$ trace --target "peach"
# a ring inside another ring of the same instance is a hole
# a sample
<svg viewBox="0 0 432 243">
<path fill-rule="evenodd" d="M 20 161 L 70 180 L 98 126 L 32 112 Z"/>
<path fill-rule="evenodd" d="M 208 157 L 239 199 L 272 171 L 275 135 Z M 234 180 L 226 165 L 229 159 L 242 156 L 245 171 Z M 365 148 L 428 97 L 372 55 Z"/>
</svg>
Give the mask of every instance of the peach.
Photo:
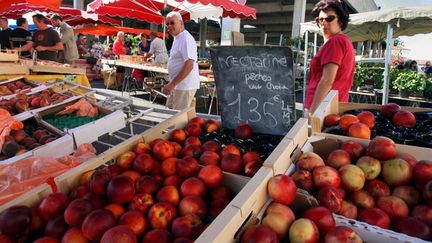
<svg viewBox="0 0 432 243">
<path fill-rule="evenodd" d="M 160 202 L 155 204 L 150 208 L 150 209 L 147 215 L 147 219 L 150 225 L 153 229 L 168 229 L 171 224 L 171 222 L 175 219 L 177 215 L 176 210 L 171 204 L 167 203 Z"/>
<path fill-rule="evenodd" d="M 299 158 L 297 162 L 298 167 L 302 170 L 313 171 L 314 168 L 319 166 L 323 166 L 325 165 L 323 159 L 317 154 L 313 152 L 304 152 Z"/>
<path fill-rule="evenodd" d="M 64 218 L 66 223 L 71 226 L 80 226 L 87 215 L 93 210 L 93 206 L 89 200 L 82 198 L 73 200 L 70 204 L 69 204 L 64 212 Z"/>
<path fill-rule="evenodd" d="M 264 225 L 251 225 L 246 229 L 241 237 L 241 241 L 242 243 L 263 242 L 270 242 L 272 243 L 279 242 L 277 234 L 268 227 Z"/>
<path fill-rule="evenodd" d="M 366 124 L 359 122 L 353 124 L 349 127 L 348 134 L 350 137 L 354 137 L 358 138 L 367 139 L 369 140 L 371 137 L 371 131 L 369 127 Z"/>
<path fill-rule="evenodd" d="M 188 137 L 185 141 L 184 146 L 192 145 L 201 146 L 202 144 L 199 138 L 198 137 L 190 136 L 192 137 Z"/>
<path fill-rule="evenodd" d="M 161 186 L 161 183 L 153 177 L 149 176 L 141 176 L 137 181 L 135 186 L 136 188 L 136 193 L 147 193 L 151 195 L 153 195 L 158 191 Z"/>
<path fill-rule="evenodd" d="M 409 213 L 409 209 L 406 203 L 401 199 L 395 196 L 384 196 L 377 199 L 377 207 L 379 208 L 388 214 L 390 218 L 404 218 L 408 217 Z"/>
<path fill-rule="evenodd" d="M 222 170 L 218 167 L 214 165 L 208 165 L 200 169 L 198 174 L 198 178 L 202 180 L 208 188 L 212 189 L 217 187 L 221 185 L 222 184 L 223 176 Z"/>
<path fill-rule="evenodd" d="M 157 163 L 153 157 L 149 154 L 145 153 L 140 153 L 142 154 L 138 154 L 133 163 L 133 169 L 141 174 L 151 174 L 155 169 Z"/>
<path fill-rule="evenodd" d="M 241 173 L 243 170 L 243 162 L 240 156 L 233 154 L 226 154 L 222 156 L 221 163 L 221 169 L 224 171 L 237 174 Z"/>
<path fill-rule="evenodd" d="M 89 241 L 84 235 L 79 227 L 73 227 L 69 229 L 68 229 L 64 235 L 63 236 L 61 240 L 62 243 L 88 243 Z"/>
<path fill-rule="evenodd" d="M 129 210 L 135 210 L 139 211 L 143 213 L 147 213 L 148 209 L 155 203 L 152 196 L 150 194 L 146 193 L 139 193 L 141 194 L 136 194 L 133 199 L 129 204 Z"/>
<path fill-rule="evenodd" d="M 304 218 L 300 218 L 300 219 L 295 220 L 292 224 L 289 230 L 289 238 L 290 242 L 318 242 L 319 238 L 319 232 L 317 227 L 313 221 L 309 219 Z"/>
<path fill-rule="evenodd" d="M 367 155 L 368 155 L 380 160 L 387 160 L 392 159 L 396 157 L 396 147 L 394 141 L 386 137 L 378 136 L 373 139 L 370 142 L 367 149 Z"/>
<path fill-rule="evenodd" d="M 344 131 L 348 131 L 349 127 L 353 124 L 359 122 L 359 119 L 355 116 L 351 114 L 345 114 L 341 116 L 339 122 L 340 129 Z"/>
<path fill-rule="evenodd" d="M 413 170 L 413 174 L 416 184 L 422 187 L 429 181 L 432 180 L 432 161 L 420 161 L 420 162 L 416 164 Z"/>
<path fill-rule="evenodd" d="M 39 238 L 32 243 L 59 243 L 59 240 L 54 237 L 46 236 Z M 15 242 L 17 241 L 12 241 Z"/>
<path fill-rule="evenodd" d="M 336 150 L 332 151 L 328 156 L 326 163 L 326 165 L 333 167 L 333 168 L 338 169 L 345 165 L 347 165 L 351 163 L 351 157 L 345 150 L 339 149 Z"/>
<path fill-rule="evenodd" d="M 288 232 L 289 228 L 294 220 L 295 220 L 295 216 L 291 209 L 283 204 L 273 202 L 266 208 L 266 216 L 262 219 L 262 224 L 270 228 L 277 234 L 280 239 L 284 238 Z"/>
<path fill-rule="evenodd" d="M 291 175 L 291 177 L 294 181 L 297 187 L 298 188 L 303 189 L 307 191 L 311 191 L 313 189 L 314 185 L 312 174 L 309 171 L 305 170 L 298 170 Z"/>
<path fill-rule="evenodd" d="M 393 189 L 392 196 L 395 196 L 400 198 L 404 200 L 408 206 L 413 206 L 417 205 L 420 201 L 420 194 L 418 190 L 415 187 L 411 186 L 398 186 Z"/>
<path fill-rule="evenodd" d="M 215 199 L 211 201 L 210 205 L 209 209 L 210 208 L 209 213 L 212 218 L 216 218 L 230 202 L 231 201 L 223 198 L 220 199 Z"/>
<path fill-rule="evenodd" d="M 131 169 L 133 164 L 136 157 L 136 155 L 135 153 L 131 151 L 127 151 L 116 158 L 116 162 L 115 164 L 124 170 L 128 170 Z"/>
<path fill-rule="evenodd" d="M 201 146 L 193 144 L 191 144 L 186 146 L 181 150 L 180 154 L 183 158 L 188 157 L 190 157 L 199 158 L 202 152 Z"/>
<path fill-rule="evenodd" d="M 206 204 L 202 198 L 197 196 L 185 196 L 180 202 L 178 210 L 180 216 L 185 216 L 189 214 L 194 214 L 198 216 L 203 219 L 205 218 L 207 210 L 207 208 Z"/>
<path fill-rule="evenodd" d="M 396 221 L 394 227 L 396 231 L 407 235 L 419 238 L 425 240 L 430 241 L 432 238 L 432 234 L 430 228 L 424 223 L 414 218 L 410 217 L 402 219 Z"/>
<path fill-rule="evenodd" d="M 219 143 L 215 141 L 209 141 L 205 142 L 202 146 L 203 151 L 212 151 L 218 153 L 220 152 L 221 147 Z"/>
<path fill-rule="evenodd" d="M 150 231 L 144 236 L 142 243 L 143 242 L 150 242 L 167 243 L 171 243 L 174 241 L 174 237 L 172 235 L 168 230 L 164 229 L 154 229 Z"/>
<path fill-rule="evenodd" d="M 172 131 L 170 135 L 170 140 L 173 141 L 181 143 L 182 142 L 186 139 L 186 134 L 184 130 L 182 129 L 176 129 Z"/>
<path fill-rule="evenodd" d="M 341 178 L 341 184 L 343 188 L 349 191 L 356 191 L 360 190 L 364 187 L 365 181 L 365 177 L 364 173 L 359 167 L 354 165 L 349 164 L 344 166 L 339 169 L 339 173 Z"/>
<path fill-rule="evenodd" d="M 421 221 L 430 226 L 432 225 L 432 207 L 427 205 L 422 205 L 422 204 L 414 207 L 412 211 L 412 216 L 417 219 Z"/>
<path fill-rule="evenodd" d="M 397 154 L 397 158 L 400 158 L 404 160 L 409 163 L 412 168 L 414 168 L 418 162 L 418 161 L 413 155 L 406 153 L 402 152 L 398 152 Z"/>
<path fill-rule="evenodd" d="M 156 196 L 156 200 L 159 202 L 162 202 L 169 203 L 175 207 L 179 204 L 180 198 L 179 193 L 176 187 L 172 186 L 163 186 L 158 192 Z"/>
<path fill-rule="evenodd" d="M 368 156 L 363 156 L 357 160 L 356 165 L 361 169 L 362 169 L 365 175 L 365 178 L 368 180 L 372 180 L 376 178 L 380 175 L 381 171 L 381 162 L 378 160 L 372 157 Z"/>
<path fill-rule="evenodd" d="M 242 157 L 243 162 L 245 165 L 252 162 L 261 162 L 263 161 L 259 153 L 254 151 L 247 151 Z"/>
<path fill-rule="evenodd" d="M 307 209 L 303 214 L 302 217 L 305 218 L 312 220 L 316 225 L 321 233 L 325 234 L 327 232 L 333 228 L 336 227 L 336 222 L 333 216 L 331 211 L 327 208 L 322 206 L 318 206 Z"/>
<path fill-rule="evenodd" d="M 133 152 L 137 155 L 144 153 L 151 153 L 151 152 L 152 149 L 150 145 L 144 142 L 140 142 L 136 144 L 133 150 Z"/>
<path fill-rule="evenodd" d="M 375 206 L 375 202 L 373 197 L 372 196 L 368 191 L 364 190 L 358 190 L 360 191 L 356 191 L 351 194 L 351 201 L 355 203 L 358 206 L 362 208 L 372 208 Z"/>
<path fill-rule="evenodd" d="M 382 175 L 384 180 L 388 185 L 393 186 L 399 186 L 406 185 L 411 182 L 412 176 L 412 170 L 409 164 L 405 161 L 401 159 L 395 159 L 391 160 L 388 160 L 383 162 L 382 169 Z"/>
<path fill-rule="evenodd" d="M 235 129 L 234 134 L 235 138 L 244 139 L 248 139 L 252 138 L 253 133 L 253 129 L 250 125 L 245 123 L 240 123 Z"/>
<path fill-rule="evenodd" d="M 177 142 L 169 141 L 169 143 L 173 145 L 174 149 L 174 157 L 178 157 L 180 154 L 183 147 L 178 143 Z"/>
<path fill-rule="evenodd" d="M 240 150 L 237 145 L 234 144 L 230 144 L 226 146 L 221 150 L 221 155 L 222 157 L 227 154 L 234 154 L 238 156 L 241 156 L 241 154 Z"/>
<path fill-rule="evenodd" d="M 365 153 L 365 149 L 362 145 L 357 142 L 350 140 L 351 141 L 347 141 L 342 144 L 341 149 L 346 151 L 350 156 L 352 160 L 356 159 L 363 155 Z"/>
<path fill-rule="evenodd" d="M 180 176 L 176 175 L 174 175 L 167 177 L 164 181 L 163 186 L 173 186 L 179 189 L 183 181 L 183 180 Z"/>
<path fill-rule="evenodd" d="M 112 178 L 107 187 L 107 195 L 110 202 L 114 203 L 118 203 L 120 204 L 128 202 L 132 200 L 135 194 L 135 187 L 133 181 L 128 176 L 120 175 Z"/>
<path fill-rule="evenodd" d="M 137 238 L 133 231 L 128 227 L 123 225 L 119 225 L 112 228 L 111 228 L 104 233 L 100 242 L 103 243 L 137 243 Z"/>
<path fill-rule="evenodd" d="M 368 183 L 366 188 L 369 193 L 374 197 L 388 196 L 391 194 L 389 186 L 383 182 L 377 179 L 375 179 L 369 182 Z"/>
<path fill-rule="evenodd" d="M 341 209 L 337 212 L 338 214 L 343 216 L 347 218 L 356 219 L 357 217 L 358 211 L 357 206 L 352 203 L 352 202 L 344 200 L 341 205 Z"/>
<path fill-rule="evenodd" d="M 327 166 L 321 166 L 315 168 L 312 173 L 314 185 L 318 188 L 326 187 L 327 186 L 331 186 L 336 188 L 339 187 L 341 180 L 340 175 L 339 177 L 338 171 L 331 167 Z"/>
<path fill-rule="evenodd" d="M 47 221 L 52 218 L 59 215 L 62 215 L 64 211 L 69 203 L 69 201 L 68 197 L 64 194 L 59 192 L 55 192 L 50 194 L 42 200 L 38 207 L 38 213 L 41 217 L 43 220 Z"/>
<path fill-rule="evenodd" d="M 112 203 L 107 205 L 103 208 L 108 210 L 112 213 L 116 220 L 127 211 L 125 209 L 121 204 Z"/>
<path fill-rule="evenodd" d="M 173 145 L 167 141 L 160 141 L 155 144 L 154 145 L 153 150 L 153 154 L 157 160 L 162 161 L 171 157 L 175 157 L 174 156 L 175 149 Z"/>
<path fill-rule="evenodd" d="M 340 243 L 344 242 L 357 243 L 362 243 L 363 241 L 358 234 L 354 230 L 347 226 L 337 226 L 331 230 L 325 235 L 324 242 L 327 243 Z"/>
<path fill-rule="evenodd" d="M 104 233 L 109 229 L 115 226 L 116 222 L 115 218 L 110 210 L 104 209 L 98 209 L 93 211 L 85 218 L 81 227 L 82 232 L 84 236 L 88 239 L 92 241 L 96 241 L 101 239 Z"/>
<path fill-rule="evenodd" d="M 343 200 L 341 194 L 336 188 L 332 187 L 324 187 L 319 190 L 316 196 L 319 203 L 319 205 L 321 205 L 327 208 L 331 211 L 335 213 L 336 213 L 341 210 Z"/>
<path fill-rule="evenodd" d="M 196 176 L 200 169 L 199 165 L 195 158 L 191 157 L 186 157 L 182 159 L 179 159 L 176 164 L 176 170 L 178 175 L 184 178 L 188 178 L 191 177 Z"/>
<path fill-rule="evenodd" d="M 375 225 L 385 229 L 389 229 L 391 224 L 391 222 L 390 218 L 387 213 L 386 213 L 382 210 L 378 208 L 368 208 L 361 211 L 358 217 L 358 220 L 365 222 L 371 225 Z"/>
<path fill-rule="evenodd" d="M 182 184 L 180 188 L 180 192 L 182 196 L 182 197 L 191 196 L 195 196 L 204 197 L 204 196 L 206 192 L 206 187 L 203 181 L 195 177 L 191 177 L 191 178 L 186 179 Z"/>
<path fill-rule="evenodd" d="M 401 109 L 400 106 L 395 103 L 389 103 L 387 104 L 386 104 L 381 107 L 381 111 L 380 111 L 383 116 L 390 118 L 392 118 L 394 114 L 400 110 Z"/>
<path fill-rule="evenodd" d="M 263 162 L 261 161 L 253 161 L 244 165 L 244 174 L 249 177 L 253 177 L 258 171 L 262 166 Z"/>
<path fill-rule="evenodd" d="M 269 195 L 274 201 L 288 206 L 294 201 L 296 194 L 297 187 L 296 186 L 294 182 L 289 176 L 280 174 L 275 176 L 274 176 L 268 181 L 267 186 L 267 190 Z"/>
<path fill-rule="evenodd" d="M 163 177 L 167 177 L 171 176 L 176 175 L 176 164 L 178 160 L 178 159 L 173 157 L 171 158 L 165 159 L 161 164 L 161 172 Z"/>
<path fill-rule="evenodd" d="M 190 123 L 186 125 L 185 132 L 188 137 L 189 136 L 197 137 L 201 135 L 202 130 L 200 125 L 196 123 Z"/>
<path fill-rule="evenodd" d="M 396 112 L 393 116 L 392 121 L 395 126 L 400 126 L 404 127 L 411 128 L 416 126 L 416 119 L 413 113 L 412 113 L 408 111 L 403 110 Z"/>
<path fill-rule="evenodd" d="M 375 125 L 375 117 L 373 113 L 369 111 L 361 111 L 357 116 L 357 117 L 360 121 L 362 123 L 366 125 L 370 128 L 373 128 Z"/>
<path fill-rule="evenodd" d="M 218 165 L 220 160 L 220 156 L 215 152 L 211 151 L 205 151 L 201 154 L 200 159 L 199 159 L 202 165 L 210 165 L 208 164 Z"/>
<path fill-rule="evenodd" d="M 137 238 L 141 235 L 147 230 L 148 226 L 145 218 L 143 214 L 139 211 L 128 211 L 121 216 L 118 222 L 118 225 L 124 225 L 130 228 Z"/>
<path fill-rule="evenodd" d="M 14 236 L 18 234 L 24 234 L 30 228 L 31 224 L 32 217 L 32 213 L 31 209 L 26 206 L 11 206 L 0 213 L 0 230 L 2 234 L 5 234 L 10 236 Z"/>
<path fill-rule="evenodd" d="M 203 129 L 208 133 L 211 133 L 219 129 L 219 125 L 216 121 L 212 119 L 208 119 L 208 121 L 207 119 L 203 125 Z"/>
<path fill-rule="evenodd" d="M 51 218 L 49 221 L 48 221 L 45 227 L 45 235 L 48 236 L 54 237 L 58 239 L 62 238 L 62 237 L 69 227 L 64 220 L 64 218 L 62 215 Z"/>
<path fill-rule="evenodd" d="M 220 198 L 224 199 L 231 200 L 233 196 L 233 192 L 232 191 L 229 187 L 225 186 L 221 186 L 216 188 L 212 190 L 211 189 L 210 195 L 212 199 L 216 199 Z"/>
<path fill-rule="evenodd" d="M 188 122 L 191 123 L 196 123 L 201 127 L 205 124 L 206 120 L 203 118 L 199 117 L 195 117 L 193 118 Z"/>
<path fill-rule="evenodd" d="M 174 219 L 173 223 L 172 224 L 171 230 L 175 237 L 178 238 L 184 237 L 191 240 L 195 240 L 201 233 L 204 229 L 202 221 L 197 215 L 193 214 L 188 214 L 188 215 Z"/>
<path fill-rule="evenodd" d="M 112 177 L 111 173 L 106 170 L 96 170 L 91 176 L 89 181 L 89 185 L 90 191 L 97 194 L 102 195 L 106 194 L 106 192 L 107 186 Z"/>
<path fill-rule="evenodd" d="M 339 124 L 340 118 L 340 116 L 336 114 L 331 114 L 327 115 L 324 119 L 324 123 L 323 121 L 325 127 L 335 126 Z"/>
</svg>

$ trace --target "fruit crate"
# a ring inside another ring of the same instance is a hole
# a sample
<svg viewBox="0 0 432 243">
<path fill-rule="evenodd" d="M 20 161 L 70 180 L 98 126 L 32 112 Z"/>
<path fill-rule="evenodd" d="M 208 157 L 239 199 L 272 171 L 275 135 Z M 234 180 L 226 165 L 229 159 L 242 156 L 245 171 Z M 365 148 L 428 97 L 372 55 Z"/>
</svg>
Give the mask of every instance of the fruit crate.
<svg viewBox="0 0 432 243">
<path fill-rule="evenodd" d="M 117 131 L 125 127 L 126 125 L 125 115 L 122 110 L 112 110 L 98 105 L 93 102 L 94 99 L 90 99 L 86 98 L 92 105 L 98 107 L 99 115 L 94 119 L 87 117 L 79 118 L 74 115 L 68 115 L 70 119 L 73 116 L 78 119 L 73 120 L 65 118 L 69 124 L 62 124 L 63 128 L 59 128 L 49 122 L 56 122 L 55 114 L 60 111 L 64 110 L 65 106 L 71 105 L 77 102 L 77 100 L 70 101 L 39 112 L 34 115 L 41 118 L 41 122 L 46 126 L 49 126 L 60 132 L 64 132 L 72 136 L 76 147 L 84 143 L 90 143 L 96 141 L 100 135 Z M 76 122 L 76 124 L 70 124 L 69 122 Z M 48 118 L 52 119 L 48 122 Z M 72 125 L 74 128 L 69 128 Z M 77 120 L 81 118 L 81 121 Z M 86 124 L 81 124 L 83 122 Z"/>
<path fill-rule="evenodd" d="M 22 205 L 30 207 L 32 207 L 36 205 L 44 198 L 48 195 L 53 192 L 51 187 L 48 183 L 44 183 L 40 185 L 9 201 L 5 203 L 0 205 L 0 213 L 12 206 L 18 205 Z"/>
<path fill-rule="evenodd" d="M 33 156 L 47 156 L 56 158 L 62 156 L 68 155 L 74 152 L 74 147 L 73 140 L 72 136 L 59 131 L 54 129 L 53 130 L 51 126 L 47 126 L 34 117 L 32 117 L 23 121 L 25 126 L 23 130 L 29 135 L 34 132 L 38 127 L 46 131 L 48 136 L 54 136 L 56 139 L 52 141 L 45 144 L 39 146 L 33 149 L 28 149 L 28 151 L 16 156 L 11 157 L 7 159 L 1 160 L 0 163 L 5 164 L 9 164 L 20 160 L 26 158 Z M 35 139 L 34 142 L 40 142 Z"/>
<path fill-rule="evenodd" d="M 18 88 L 19 92 L 29 93 L 32 92 L 36 92 L 43 89 L 46 86 L 38 82 L 33 82 L 28 80 L 23 76 L 19 76 L 13 78 L 1 81 L 0 82 L 0 100 L 5 99 L 9 99 L 16 96 L 16 89 Z M 19 85 L 23 85 L 25 86 L 21 89 L 15 85 L 19 82 Z M 13 90 L 10 89 L 12 88 Z"/>
<path fill-rule="evenodd" d="M 352 103 L 338 102 L 338 92 L 332 89 L 314 113 L 311 118 L 311 129 L 312 135 L 317 134 L 317 135 L 324 134 L 330 134 L 323 131 L 324 127 L 324 119 L 327 115 L 332 114 L 336 114 L 340 115 L 348 111 L 359 110 L 372 110 L 377 111 L 381 110 L 382 105 L 374 104 Z M 419 112 L 432 113 L 432 109 L 430 108 L 407 107 L 401 106 L 401 110 L 409 111 L 414 113 Z M 398 142 L 395 138 L 391 137 L 395 142 L 399 143 L 403 143 L 403 141 Z M 411 145 L 410 140 L 405 144 Z M 412 145 L 419 146 L 416 144 L 412 143 Z M 423 147 L 428 147 L 427 145 Z"/>
<path fill-rule="evenodd" d="M 0 52 L 0 62 L 18 62 L 19 60 L 19 52 L 14 50 L 8 50 L 5 52 Z"/>
<path fill-rule="evenodd" d="M 344 216 L 334 214 L 337 225 L 342 225 L 350 227 L 356 230 L 356 231 L 365 242 L 383 242 L 387 241 L 394 242 L 426 242 L 419 238 L 409 236 L 405 234 L 396 232 L 391 230 L 385 229 L 356 220 L 344 217 Z M 318 134 L 310 137 L 303 147 L 301 152 L 313 152 L 319 155 L 323 158 L 327 158 L 330 152 L 338 149 L 343 142 L 350 141 L 354 141 L 360 143 L 363 147 L 367 147 L 370 141 L 365 139 L 352 138 L 352 137 L 337 136 L 330 134 Z M 396 151 L 408 153 L 414 156 L 418 160 L 430 160 L 432 153 L 432 149 L 417 147 L 406 145 L 396 144 Z"/>
</svg>

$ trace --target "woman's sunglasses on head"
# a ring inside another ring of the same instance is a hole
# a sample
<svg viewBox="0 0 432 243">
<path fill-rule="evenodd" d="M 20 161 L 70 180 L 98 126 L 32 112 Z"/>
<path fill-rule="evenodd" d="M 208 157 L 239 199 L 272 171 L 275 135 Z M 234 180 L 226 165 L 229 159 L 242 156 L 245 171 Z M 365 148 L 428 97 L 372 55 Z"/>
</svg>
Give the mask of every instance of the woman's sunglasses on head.
<svg viewBox="0 0 432 243">
<path fill-rule="evenodd" d="M 330 16 L 323 18 L 325 17 L 317 17 L 315 18 L 315 22 L 318 24 L 323 24 L 324 20 L 328 23 L 330 23 L 331 22 L 337 18 L 337 16 L 333 15 L 328 15 Z"/>
</svg>

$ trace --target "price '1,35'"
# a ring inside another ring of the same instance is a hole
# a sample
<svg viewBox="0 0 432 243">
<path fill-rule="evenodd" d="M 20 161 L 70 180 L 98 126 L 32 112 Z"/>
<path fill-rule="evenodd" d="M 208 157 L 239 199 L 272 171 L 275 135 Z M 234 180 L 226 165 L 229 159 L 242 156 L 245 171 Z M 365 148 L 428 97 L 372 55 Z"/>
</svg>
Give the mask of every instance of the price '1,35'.
<svg viewBox="0 0 432 243">
<path fill-rule="evenodd" d="M 246 105 L 242 105 L 242 97 L 240 93 L 238 93 L 237 98 L 233 101 L 226 105 L 233 106 L 237 108 L 236 116 L 233 118 L 238 119 L 239 122 L 247 120 L 249 122 L 256 123 L 260 122 L 264 118 L 267 126 L 272 127 L 276 127 L 278 122 L 275 116 L 270 112 L 275 104 L 272 102 L 267 101 L 260 104 L 259 100 L 253 97 L 251 97 L 247 100 Z M 248 109 L 250 113 L 243 115 L 248 117 L 242 117 L 242 110 Z"/>
</svg>

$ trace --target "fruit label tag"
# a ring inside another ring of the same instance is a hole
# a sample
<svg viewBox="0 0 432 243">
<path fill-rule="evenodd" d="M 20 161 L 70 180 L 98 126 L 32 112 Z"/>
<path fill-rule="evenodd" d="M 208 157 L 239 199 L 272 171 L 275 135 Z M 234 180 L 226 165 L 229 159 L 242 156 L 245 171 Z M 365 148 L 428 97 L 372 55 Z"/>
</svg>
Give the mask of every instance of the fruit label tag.
<svg viewBox="0 0 432 243">
<path fill-rule="evenodd" d="M 296 122 L 295 107 L 295 97 L 293 69 L 293 57 L 291 49 L 286 47 L 264 47 L 222 46 L 211 50 L 211 55 L 212 63 L 218 96 L 223 128 L 235 129 L 239 123 L 247 123 L 252 126 L 254 131 L 260 133 L 278 135 L 285 135 Z"/>
</svg>

